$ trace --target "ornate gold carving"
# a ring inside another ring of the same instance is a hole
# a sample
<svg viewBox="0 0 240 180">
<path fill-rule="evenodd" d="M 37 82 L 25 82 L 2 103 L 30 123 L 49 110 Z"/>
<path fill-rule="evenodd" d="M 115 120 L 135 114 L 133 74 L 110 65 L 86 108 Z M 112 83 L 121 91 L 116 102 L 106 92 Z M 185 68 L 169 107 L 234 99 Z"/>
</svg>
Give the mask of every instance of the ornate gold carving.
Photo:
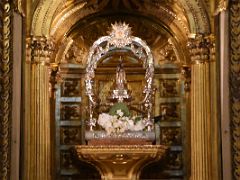
<svg viewBox="0 0 240 180">
<path fill-rule="evenodd" d="M 208 19 L 208 16 L 205 9 L 202 1 L 198 1 L 184 0 L 179 0 L 186 9 L 186 11 L 190 11 L 190 15 L 188 15 L 188 16 L 190 20 L 192 15 L 194 21 L 195 22 L 189 25 L 194 25 L 196 29 L 192 30 L 192 32 L 199 33 L 209 33 L 210 31 L 210 23 Z"/>
<path fill-rule="evenodd" d="M 192 39 L 191 37 L 188 43 L 188 46 L 191 58 L 192 63 L 205 63 L 205 62 L 210 60 L 212 54 L 210 53 L 215 53 L 215 49 L 213 49 L 215 46 L 212 40 L 213 36 L 212 35 L 208 36 L 206 36 L 202 34 L 196 34 L 198 35 L 194 35 Z"/>
<path fill-rule="evenodd" d="M 84 2 L 79 4 L 78 4 L 74 7 L 72 7 L 67 13 L 63 12 L 66 14 L 62 14 L 62 11 L 61 13 L 62 15 L 56 18 L 54 21 L 55 22 L 57 22 L 52 25 L 51 33 L 50 31 L 51 35 L 52 35 L 56 33 L 56 32 L 66 20 L 67 19 L 73 15 L 77 12 L 81 10 L 82 10 L 82 8 L 88 3 Z M 94 9 L 89 9 L 89 11 L 87 8 L 87 11 L 89 13 L 94 13 L 92 12 L 93 10 Z M 82 14 L 86 14 L 86 12 L 84 13 Z M 96 8 L 95 9 L 96 11 Z M 80 13 L 79 14 L 80 16 Z"/>
<path fill-rule="evenodd" d="M 209 56 L 210 54 L 209 59 L 211 61 L 216 61 L 216 47 L 215 36 L 212 34 L 211 33 L 208 37 L 209 45 L 209 51 L 210 53 Z"/>
<path fill-rule="evenodd" d="M 177 79 L 168 79 L 166 80 L 161 80 L 160 83 L 160 96 L 163 97 L 179 97 L 180 94 L 179 89 L 180 91 L 178 81 Z"/>
<path fill-rule="evenodd" d="M 180 108 L 181 110 L 180 104 L 175 102 L 170 102 L 172 103 L 161 103 L 160 106 L 160 111 L 163 117 L 162 117 L 161 121 L 171 121 L 169 122 L 180 121 L 181 119 L 181 113 Z"/>
<path fill-rule="evenodd" d="M 230 49 L 230 66 L 229 64 L 230 72 L 230 98 L 231 106 L 230 104 L 231 118 L 230 116 L 231 120 L 232 146 L 232 161 L 233 169 L 232 167 L 233 175 L 234 179 L 240 179 L 240 160 L 239 162 L 240 156 L 240 126 L 239 122 L 240 116 L 240 94 L 239 96 L 240 88 L 240 79 L 239 81 L 240 73 L 239 67 L 240 61 L 240 55 L 239 51 L 240 43 L 239 39 L 240 37 L 239 25 L 240 21 L 239 15 L 240 7 L 240 2 L 238 1 L 232 1 L 232 3 L 230 3 L 230 41 L 231 44 Z"/>
<path fill-rule="evenodd" d="M 73 96 L 77 97 L 81 95 L 80 93 L 82 92 L 80 91 L 81 87 L 80 80 L 78 79 L 66 79 L 62 84 L 62 96 L 67 97 L 75 97 Z"/>
<path fill-rule="evenodd" d="M 7 0 L 1 0 L 0 3 L 0 60 L 0 115 L 0 152 L 1 150 L 0 157 L 0 179 L 5 180 L 10 179 L 10 153 L 11 145 L 10 141 L 11 139 L 11 135 L 12 107 L 12 64 L 11 49 L 12 33 L 11 28 L 12 22 L 11 18 L 12 14 L 12 9 L 11 2 Z"/>
<path fill-rule="evenodd" d="M 118 146 L 120 145 L 102 146 L 92 146 L 86 145 L 88 146 L 76 146 L 74 151 L 79 159 L 88 162 L 92 164 L 100 171 L 102 179 L 109 179 L 113 180 L 122 179 L 138 179 L 140 174 L 140 170 L 149 163 L 160 160 L 166 151 L 168 149 L 164 146 L 160 145 L 124 145 Z"/>
<path fill-rule="evenodd" d="M 51 144 L 51 131 L 52 123 L 50 117 L 51 117 L 50 106 L 52 103 L 50 105 L 49 90 L 49 68 L 55 69 L 58 64 L 51 64 L 52 66 L 48 67 L 52 55 L 54 50 L 54 45 L 50 38 L 42 37 L 29 37 L 27 40 L 27 50 L 26 54 L 27 62 L 32 63 L 25 66 L 31 68 L 27 79 L 31 82 L 26 82 L 31 86 L 29 88 L 30 92 L 28 92 L 31 100 L 26 102 L 30 103 L 25 105 L 29 106 L 29 110 L 26 114 L 30 113 L 29 118 L 25 119 L 25 127 L 29 127 L 24 130 L 24 139 L 26 143 L 26 149 L 24 149 L 24 156 L 25 164 L 24 168 L 23 179 L 29 180 L 33 179 L 40 180 L 44 179 L 47 180 L 51 179 L 51 165 L 52 161 L 51 156 L 51 148 L 54 148 Z"/>
<path fill-rule="evenodd" d="M 229 1 L 230 0 L 219 0 L 217 9 L 215 11 L 214 15 L 217 15 L 223 11 L 226 11 L 228 7 Z"/>
<path fill-rule="evenodd" d="M 61 120 L 73 121 L 75 120 L 79 121 L 81 118 L 81 111 L 80 104 L 78 103 L 62 103 L 61 106 Z"/>
<path fill-rule="evenodd" d="M 26 61 L 31 63 L 38 64 L 48 65 L 50 62 L 52 56 L 55 49 L 54 41 L 49 38 L 43 37 L 29 37 L 31 38 L 27 38 L 26 43 L 27 55 L 27 59 Z"/>
<path fill-rule="evenodd" d="M 87 49 L 84 47 L 77 46 L 75 43 L 72 43 L 71 47 L 70 47 L 65 55 L 65 58 L 64 56 L 63 62 L 69 63 L 78 64 L 82 65 L 86 63 L 85 60 L 86 62 L 87 56 Z"/>
<path fill-rule="evenodd" d="M 188 66 L 182 66 L 181 71 L 182 77 L 183 75 L 184 83 L 184 90 L 187 92 L 189 92 L 191 87 L 191 68 Z"/>
<path fill-rule="evenodd" d="M 14 2 L 14 7 L 15 11 L 16 11 L 23 16 L 25 16 L 26 12 L 25 14 L 24 8 L 25 2 L 24 0 L 16 0 L 12 1 Z"/>
<path fill-rule="evenodd" d="M 38 6 L 34 14 L 32 26 L 32 34 L 39 35 L 43 34 L 48 36 L 48 30 L 50 33 L 50 35 L 58 35 L 57 39 L 62 37 L 71 27 L 74 24 L 81 19 L 89 15 L 100 11 L 107 6 L 111 8 L 113 5 L 116 9 L 122 7 L 119 2 L 114 4 L 110 1 L 99 1 L 83 2 L 81 1 L 60 3 L 60 1 L 56 1 L 54 4 L 50 3 L 52 1 L 41 1 Z M 165 5 L 157 6 L 150 2 L 146 3 L 139 2 L 135 0 L 131 2 L 124 1 L 123 5 L 126 6 L 123 8 L 134 10 L 135 5 L 133 6 L 127 4 L 136 4 L 139 6 L 138 10 L 140 13 L 148 11 L 153 14 L 162 19 L 164 18 L 164 24 L 171 24 L 174 19 L 174 26 L 183 31 L 182 34 L 188 34 L 189 32 L 187 20 L 181 10 L 181 16 L 177 17 L 175 12 L 168 6 L 164 7 Z M 52 19 L 52 24 L 48 23 L 49 19 Z M 178 10 L 177 13 L 180 13 L 180 8 L 176 8 Z M 54 9 L 55 7 L 56 12 L 53 16 Z M 71 18 L 71 22 L 67 20 Z"/>
<path fill-rule="evenodd" d="M 177 60 L 176 54 L 175 53 L 173 44 L 168 43 L 160 50 L 159 54 L 162 54 L 160 55 L 164 58 L 163 59 L 159 59 L 160 62 L 159 62 L 161 65 L 161 61 L 162 61 L 166 63 L 175 63 Z"/>
<path fill-rule="evenodd" d="M 56 84 L 61 82 L 62 81 L 60 73 L 60 69 L 59 71 L 60 68 L 57 63 L 51 63 L 48 70 L 49 70 L 49 93 L 50 97 L 56 98 L 55 97 L 55 90 L 56 90 L 55 86 Z"/>
<path fill-rule="evenodd" d="M 81 129 L 82 128 L 78 127 L 62 126 L 60 129 L 60 141 L 61 145 L 75 145 L 80 143 L 81 141 L 81 137 L 82 137 L 81 133 Z"/>
<path fill-rule="evenodd" d="M 181 145 L 182 141 L 182 135 L 181 128 L 177 127 L 161 127 L 161 141 L 160 139 L 161 144 L 170 146 L 171 144 L 171 146 L 176 145 Z"/>
<path fill-rule="evenodd" d="M 210 60 L 210 45 L 209 36 L 196 35 L 195 39 L 189 43 L 190 49 L 190 53 L 193 64 L 191 66 L 191 109 L 193 110 L 191 113 L 191 148 L 191 179 L 194 180 L 200 179 L 209 180 L 216 177 L 213 177 L 212 156 L 213 155 L 211 143 L 212 132 L 211 115 L 210 117 L 211 111 L 210 88 L 210 81 L 209 83 L 210 75 Z"/>
</svg>

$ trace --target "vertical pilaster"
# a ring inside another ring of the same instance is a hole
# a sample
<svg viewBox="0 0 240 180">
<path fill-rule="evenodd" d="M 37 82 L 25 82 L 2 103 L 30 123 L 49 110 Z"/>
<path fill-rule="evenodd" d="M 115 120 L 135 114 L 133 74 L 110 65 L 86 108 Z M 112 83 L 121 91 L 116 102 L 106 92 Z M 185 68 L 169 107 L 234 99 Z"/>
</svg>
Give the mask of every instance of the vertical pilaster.
<svg viewBox="0 0 240 180">
<path fill-rule="evenodd" d="M 49 60 L 53 50 L 53 44 L 44 37 L 38 37 L 29 39 L 28 47 L 28 60 L 30 64 L 31 68 L 30 73 L 30 81 L 29 102 L 30 115 L 26 119 L 24 125 L 24 137 L 25 141 L 24 156 L 24 161 L 26 161 L 24 168 L 24 175 L 23 179 L 28 180 L 51 180 L 51 142 L 50 129 L 51 125 L 50 118 L 49 86 Z"/>
<path fill-rule="evenodd" d="M 192 64 L 191 67 L 191 180 L 212 180 L 212 176 L 211 145 L 211 119 L 210 115 L 211 111 L 210 100 L 210 66 L 209 62 L 210 54 L 209 44 L 210 46 L 209 38 L 202 35 L 196 35 L 196 37 L 190 40 L 189 45 Z"/>
</svg>

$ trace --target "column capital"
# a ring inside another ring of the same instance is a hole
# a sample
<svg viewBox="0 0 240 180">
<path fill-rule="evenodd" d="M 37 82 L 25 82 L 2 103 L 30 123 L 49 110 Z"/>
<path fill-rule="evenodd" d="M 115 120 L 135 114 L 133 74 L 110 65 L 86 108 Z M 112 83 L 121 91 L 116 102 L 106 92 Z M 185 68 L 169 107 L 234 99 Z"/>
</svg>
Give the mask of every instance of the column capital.
<svg viewBox="0 0 240 180">
<path fill-rule="evenodd" d="M 54 39 L 41 36 L 31 36 L 26 39 L 26 41 L 27 57 L 26 62 L 30 63 L 35 64 L 49 65 L 50 61 L 51 58 L 55 49 L 55 45 L 53 40 Z"/>
<path fill-rule="evenodd" d="M 18 13 L 24 17 L 26 16 L 26 8 L 25 5 L 26 7 L 26 2 L 23 0 L 13 0 L 14 10 Z"/>
<path fill-rule="evenodd" d="M 222 11 L 226 11 L 228 8 L 229 4 L 229 0 L 218 0 L 218 4 L 216 9 L 214 13 L 215 16 L 222 12 Z"/>
<path fill-rule="evenodd" d="M 213 34 L 208 35 L 202 34 L 194 34 L 194 35 L 190 37 L 187 45 L 189 49 L 190 54 L 192 63 L 195 64 L 203 63 L 208 62 L 211 60 L 216 59 L 212 57 L 213 54 L 215 58 L 215 38 Z"/>
</svg>

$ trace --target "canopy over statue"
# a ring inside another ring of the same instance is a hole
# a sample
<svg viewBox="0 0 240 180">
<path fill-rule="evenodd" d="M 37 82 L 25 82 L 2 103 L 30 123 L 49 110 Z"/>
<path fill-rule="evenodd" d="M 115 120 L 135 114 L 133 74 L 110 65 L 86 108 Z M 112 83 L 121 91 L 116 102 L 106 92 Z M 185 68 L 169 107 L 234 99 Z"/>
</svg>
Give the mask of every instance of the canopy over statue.
<svg viewBox="0 0 240 180">
<path fill-rule="evenodd" d="M 146 117 L 144 117 L 146 120 L 146 125 L 149 131 L 153 128 L 152 111 L 152 105 L 153 85 L 154 67 L 152 54 L 149 47 L 147 45 L 143 40 L 137 37 L 131 35 L 131 29 L 128 24 L 122 23 L 116 23 L 112 24 L 112 28 L 108 36 L 101 37 L 95 41 L 90 49 L 87 62 L 85 82 L 86 86 L 86 93 L 89 98 L 89 126 L 91 131 L 96 124 L 96 121 L 93 115 L 94 110 L 100 101 L 94 93 L 93 86 L 95 74 L 95 69 L 97 68 L 97 64 L 100 59 L 111 51 L 112 52 L 118 49 L 123 49 L 132 52 L 138 60 L 142 62 L 143 67 L 146 71 L 145 78 L 145 86 L 142 92 L 145 94 L 143 99 L 140 103 L 142 104 Z M 116 85 L 109 99 L 116 100 L 119 102 L 123 102 L 127 100 L 131 100 L 131 92 L 127 88 L 126 72 L 125 72 L 122 61 L 116 68 Z"/>
</svg>

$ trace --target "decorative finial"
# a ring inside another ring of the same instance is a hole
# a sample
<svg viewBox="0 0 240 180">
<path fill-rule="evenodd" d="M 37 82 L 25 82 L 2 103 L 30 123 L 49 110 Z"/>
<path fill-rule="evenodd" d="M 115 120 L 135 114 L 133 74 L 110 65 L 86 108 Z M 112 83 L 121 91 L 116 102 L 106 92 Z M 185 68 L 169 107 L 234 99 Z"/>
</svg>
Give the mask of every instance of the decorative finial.
<svg viewBox="0 0 240 180">
<path fill-rule="evenodd" d="M 110 32 L 109 33 L 110 39 L 109 41 L 110 45 L 116 46 L 118 48 L 124 47 L 132 43 L 131 34 L 131 27 L 129 27 L 129 25 L 124 22 L 125 23 L 119 23 L 115 22 L 115 24 L 111 24 L 112 28 Z"/>
</svg>

